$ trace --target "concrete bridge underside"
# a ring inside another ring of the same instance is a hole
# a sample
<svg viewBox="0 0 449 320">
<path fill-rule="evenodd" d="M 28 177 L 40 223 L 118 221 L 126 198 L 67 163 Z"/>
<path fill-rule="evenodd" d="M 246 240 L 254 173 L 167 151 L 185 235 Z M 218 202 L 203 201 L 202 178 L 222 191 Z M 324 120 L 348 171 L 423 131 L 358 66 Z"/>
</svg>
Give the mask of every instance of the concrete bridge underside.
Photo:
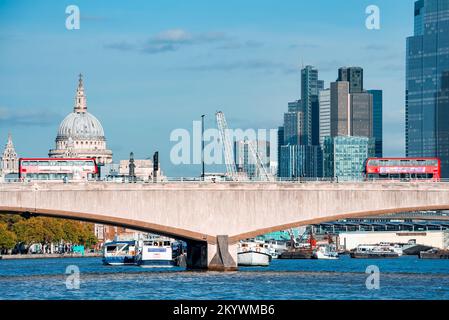
<svg viewBox="0 0 449 320">
<path fill-rule="evenodd" d="M 126 184 L 93 182 L 89 183 L 40 183 L 0 184 L 0 213 L 24 213 L 81 220 L 128 227 L 134 229 L 162 234 L 187 241 L 189 258 L 188 264 L 192 268 L 207 268 L 217 270 L 234 270 L 237 266 L 237 244 L 240 240 L 275 231 L 283 230 L 294 227 L 352 217 L 362 217 L 408 211 L 449 209 L 449 183 L 182 183 Z"/>
</svg>

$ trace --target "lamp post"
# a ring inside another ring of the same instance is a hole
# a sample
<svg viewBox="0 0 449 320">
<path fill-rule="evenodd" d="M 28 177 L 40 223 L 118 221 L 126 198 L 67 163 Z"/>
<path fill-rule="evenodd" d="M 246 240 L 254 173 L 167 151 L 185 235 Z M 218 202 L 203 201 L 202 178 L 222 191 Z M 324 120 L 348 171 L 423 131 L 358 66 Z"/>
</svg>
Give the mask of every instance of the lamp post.
<svg viewBox="0 0 449 320">
<path fill-rule="evenodd" d="M 201 153 L 202 169 L 202 173 L 201 178 L 202 176 L 202 181 L 206 180 L 205 179 L 205 171 L 204 154 L 204 120 L 205 114 L 201 115 L 202 123 L 201 144 Z"/>
</svg>

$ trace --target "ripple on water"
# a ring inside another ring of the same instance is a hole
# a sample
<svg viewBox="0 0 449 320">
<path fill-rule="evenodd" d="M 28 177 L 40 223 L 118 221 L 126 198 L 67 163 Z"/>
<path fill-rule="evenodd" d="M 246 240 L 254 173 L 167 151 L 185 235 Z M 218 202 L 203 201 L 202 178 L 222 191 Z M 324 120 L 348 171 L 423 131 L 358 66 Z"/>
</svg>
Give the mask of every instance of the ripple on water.
<svg viewBox="0 0 449 320">
<path fill-rule="evenodd" d="M 165 269 L 144 269 L 137 267 L 111 267 L 103 266 L 99 258 L 27 260 L 10 260 L 0 261 L 0 299 L 449 299 L 449 260 L 421 260 L 411 257 L 387 260 L 360 260 L 344 257 L 337 261 L 313 260 L 274 260 L 269 268 L 243 268 L 238 272 L 223 273 L 215 272 L 187 272 L 179 268 Z M 68 265 L 77 265 L 81 272 L 80 278 L 81 284 L 80 290 L 67 290 L 65 270 Z M 365 283 L 367 276 L 366 267 L 374 264 L 380 268 L 380 290 L 367 290 Z"/>
</svg>

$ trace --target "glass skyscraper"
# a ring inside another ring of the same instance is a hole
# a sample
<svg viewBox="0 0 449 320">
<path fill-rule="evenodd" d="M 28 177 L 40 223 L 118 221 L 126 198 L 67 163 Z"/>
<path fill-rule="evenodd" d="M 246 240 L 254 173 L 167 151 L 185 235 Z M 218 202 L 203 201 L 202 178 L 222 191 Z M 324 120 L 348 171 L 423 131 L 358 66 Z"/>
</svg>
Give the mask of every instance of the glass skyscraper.
<svg viewBox="0 0 449 320">
<path fill-rule="evenodd" d="M 319 110 L 318 95 L 320 90 L 324 89 L 324 81 L 318 79 L 318 70 L 312 66 L 306 66 L 301 71 L 301 94 L 302 108 L 304 119 L 304 124 L 303 133 L 304 139 L 302 144 L 307 145 L 319 145 Z"/>
<path fill-rule="evenodd" d="M 359 181 L 364 179 L 364 165 L 367 158 L 374 157 L 375 151 L 375 138 L 348 136 L 338 136 L 336 137 L 326 137 L 324 140 L 323 150 L 324 176 L 338 179 L 344 181 Z"/>
<path fill-rule="evenodd" d="M 406 63 L 406 157 L 440 157 L 442 164 L 442 177 L 449 178 L 449 153 L 447 149 L 449 144 L 449 124 L 447 98 L 446 78 L 449 71 L 449 0 L 420 0 L 415 2 L 415 8 L 414 12 L 415 18 L 414 35 L 407 38 Z"/>
<path fill-rule="evenodd" d="M 383 157 L 383 121 L 382 123 L 383 115 L 383 90 L 367 90 L 372 95 L 373 99 L 373 135 L 376 139 L 375 144 L 375 151 L 376 157 Z"/>
<path fill-rule="evenodd" d="M 322 152 L 320 146 L 292 145 L 281 146 L 281 161 L 282 165 L 280 168 L 280 177 L 289 179 L 293 178 L 309 177 L 313 178 L 322 176 Z"/>
</svg>

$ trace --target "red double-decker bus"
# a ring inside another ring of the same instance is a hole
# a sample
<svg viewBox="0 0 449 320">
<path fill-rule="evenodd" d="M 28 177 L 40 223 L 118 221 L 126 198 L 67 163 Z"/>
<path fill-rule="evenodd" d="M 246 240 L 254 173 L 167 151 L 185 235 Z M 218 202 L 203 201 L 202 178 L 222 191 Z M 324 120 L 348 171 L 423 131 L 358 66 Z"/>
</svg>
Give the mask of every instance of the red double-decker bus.
<svg viewBox="0 0 449 320">
<path fill-rule="evenodd" d="M 19 178 L 22 180 L 58 181 L 82 181 L 94 179 L 98 173 L 98 169 L 95 160 L 90 158 L 19 158 Z"/>
<path fill-rule="evenodd" d="M 385 179 L 396 180 L 422 180 L 439 181 L 441 174 L 441 164 L 440 159 L 436 158 L 368 158 L 366 162 L 365 171 L 366 179 L 369 180 Z"/>
</svg>

